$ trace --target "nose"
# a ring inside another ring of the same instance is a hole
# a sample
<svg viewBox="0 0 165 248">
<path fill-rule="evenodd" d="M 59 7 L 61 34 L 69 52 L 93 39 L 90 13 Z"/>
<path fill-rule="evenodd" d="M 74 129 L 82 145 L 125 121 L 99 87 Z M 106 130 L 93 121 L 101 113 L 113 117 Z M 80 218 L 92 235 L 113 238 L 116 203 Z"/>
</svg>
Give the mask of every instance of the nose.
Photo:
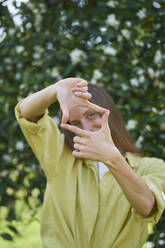
<svg viewBox="0 0 165 248">
<path fill-rule="evenodd" d="M 92 131 L 93 127 L 93 126 L 92 122 L 85 120 L 83 121 L 82 122 L 82 129 L 89 131 Z"/>
</svg>

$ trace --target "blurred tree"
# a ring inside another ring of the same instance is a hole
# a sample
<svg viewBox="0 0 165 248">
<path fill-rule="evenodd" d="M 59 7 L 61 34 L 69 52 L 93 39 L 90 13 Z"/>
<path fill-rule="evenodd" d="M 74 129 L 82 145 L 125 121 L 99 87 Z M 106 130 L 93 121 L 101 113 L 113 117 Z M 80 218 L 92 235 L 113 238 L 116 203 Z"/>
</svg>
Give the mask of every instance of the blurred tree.
<svg viewBox="0 0 165 248">
<path fill-rule="evenodd" d="M 42 202 L 45 185 L 45 177 L 40 167 L 17 125 L 14 115 L 14 108 L 17 102 L 29 94 L 39 90 L 64 77 L 82 77 L 93 83 L 103 87 L 111 93 L 121 112 L 136 143 L 147 155 L 165 158 L 165 75 L 165 2 L 161 0 L 156 1 L 148 0 L 133 1 L 129 0 L 94 1 L 80 0 L 10 0 L 0 0 L 0 53 L 1 57 L 0 76 L 0 106 L 1 112 L 0 119 L 1 123 L 0 130 L 1 137 L 0 144 L 1 167 L 0 174 L 0 205 L 9 207 L 5 217 L 9 220 L 20 220 L 22 216 L 19 208 L 17 209 L 17 201 L 23 200 L 33 213 Z M 158 247 L 164 247 L 165 239 L 165 215 L 163 215 L 159 223 L 155 226 L 154 233 L 149 239 Z M 49 110 L 53 118 L 58 115 L 59 106 L 57 102 Z M 7 239 L 12 239 L 8 235 L 1 232 L 1 236 Z"/>
</svg>

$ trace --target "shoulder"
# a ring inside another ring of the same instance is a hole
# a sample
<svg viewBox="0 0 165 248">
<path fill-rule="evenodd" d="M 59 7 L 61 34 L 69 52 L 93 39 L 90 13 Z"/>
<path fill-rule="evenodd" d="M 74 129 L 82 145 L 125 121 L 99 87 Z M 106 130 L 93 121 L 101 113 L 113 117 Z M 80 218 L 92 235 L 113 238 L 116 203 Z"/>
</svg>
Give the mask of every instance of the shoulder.
<svg viewBox="0 0 165 248">
<path fill-rule="evenodd" d="M 163 173 L 164 176 L 165 172 L 165 161 L 162 159 L 154 157 L 140 156 L 137 155 L 129 152 L 125 156 L 127 160 L 131 167 L 138 171 L 140 171 L 144 173 L 148 171 L 148 172 Z"/>
</svg>

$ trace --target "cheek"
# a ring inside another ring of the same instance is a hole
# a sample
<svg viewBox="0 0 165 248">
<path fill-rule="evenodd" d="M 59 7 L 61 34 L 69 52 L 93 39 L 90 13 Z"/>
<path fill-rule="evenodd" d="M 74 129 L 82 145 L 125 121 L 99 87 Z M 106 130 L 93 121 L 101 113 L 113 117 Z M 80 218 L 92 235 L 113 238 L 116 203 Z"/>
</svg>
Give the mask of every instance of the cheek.
<svg viewBox="0 0 165 248">
<path fill-rule="evenodd" d="M 99 115 L 94 121 L 95 124 L 101 126 L 101 121 L 102 119 Z"/>
</svg>

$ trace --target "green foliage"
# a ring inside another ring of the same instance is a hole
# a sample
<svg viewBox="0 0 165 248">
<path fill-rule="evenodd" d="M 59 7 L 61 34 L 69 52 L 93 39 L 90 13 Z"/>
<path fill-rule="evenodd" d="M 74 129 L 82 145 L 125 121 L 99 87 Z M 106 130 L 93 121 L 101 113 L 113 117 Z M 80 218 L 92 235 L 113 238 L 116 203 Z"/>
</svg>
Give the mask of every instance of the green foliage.
<svg viewBox="0 0 165 248">
<path fill-rule="evenodd" d="M 16 122 L 14 115 L 14 108 L 17 102 L 32 92 L 37 91 L 64 77 L 82 77 L 105 88 L 113 97 L 118 106 L 137 145 L 142 148 L 147 155 L 165 158 L 165 102 L 164 98 L 165 88 L 165 47 L 164 43 L 165 31 L 165 4 L 163 0 L 154 1 L 150 0 L 146 1 L 142 0 L 137 1 L 125 0 L 106 1 L 68 0 L 46 0 L 13 1 L 14 13 L 8 1 L 0 0 L 0 52 L 1 56 L 0 77 L 0 106 L 1 112 L 0 119 L 1 123 L 0 130 L 1 135 L 0 144 L 1 167 L 0 174 L 0 206 L 8 206 L 7 220 L 20 220 L 21 216 L 16 210 L 16 200 L 24 200 L 30 210 L 35 210 L 42 202 L 45 185 L 45 178 L 41 169 L 24 138 Z M 155 228 L 155 234 L 149 239 L 154 241 L 155 247 L 163 247 L 165 239 L 164 229 L 165 223 L 164 214 L 159 223 Z M 51 107 L 51 115 L 56 116 L 59 107 L 57 103 Z M 10 234 L 1 232 L 4 238 L 9 239 Z"/>
<path fill-rule="evenodd" d="M 3 234 L 4 238 L 8 237 L 8 236 L 12 239 L 3 239 L 1 235 L 0 240 L 0 247 L 5 248 L 11 248 L 9 247 L 16 248 L 23 248 L 21 247 L 28 248 L 35 248 L 35 247 L 39 248 L 43 248 L 43 246 L 41 242 L 40 231 L 40 219 L 39 217 L 40 213 L 40 209 L 38 209 L 37 214 L 34 216 L 33 221 L 30 222 L 26 220 L 20 221 L 14 221 L 10 222 L 5 220 L 1 220 L 0 224 L 0 228 L 4 230 L 2 231 L 8 235 L 4 236 Z"/>
</svg>

